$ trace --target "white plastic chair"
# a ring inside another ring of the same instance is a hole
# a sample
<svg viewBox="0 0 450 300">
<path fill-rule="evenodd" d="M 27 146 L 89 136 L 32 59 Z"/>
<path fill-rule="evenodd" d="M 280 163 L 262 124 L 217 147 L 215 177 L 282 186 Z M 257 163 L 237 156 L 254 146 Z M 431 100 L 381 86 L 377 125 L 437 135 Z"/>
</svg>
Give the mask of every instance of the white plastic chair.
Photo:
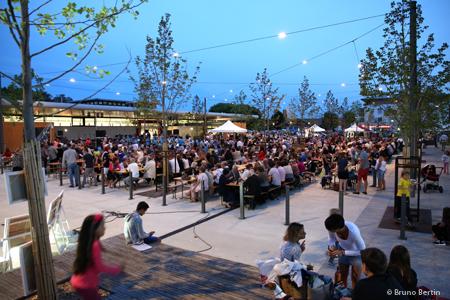
<svg viewBox="0 0 450 300">
<path fill-rule="evenodd" d="M 5 218 L 4 231 L 3 239 L 0 241 L 2 248 L 3 257 L 0 257 L 0 272 L 6 272 L 14 268 L 19 267 L 20 263 L 18 260 L 18 247 L 25 244 L 31 240 L 31 224 L 30 219 L 28 215 L 23 215 L 7 218 Z"/>
</svg>

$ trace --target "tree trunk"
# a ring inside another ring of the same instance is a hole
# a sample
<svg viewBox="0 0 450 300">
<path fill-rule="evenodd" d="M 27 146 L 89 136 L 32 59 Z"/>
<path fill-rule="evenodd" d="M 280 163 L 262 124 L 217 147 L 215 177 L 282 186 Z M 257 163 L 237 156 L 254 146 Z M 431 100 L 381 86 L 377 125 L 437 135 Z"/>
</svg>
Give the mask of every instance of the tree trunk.
<svg viewBox="0 0 450 300">
<path fill-rule="evenodd" d="M 417 17 L 416 6 L 416 1 L 410 1 L 410 48 L 409 59 L 410 71 L 409 94 L 409 117 L 411 121 L 410 125 L 410 157 L 417 156 L 417 151 L 418 129 L 419 123 L 417 102 L 417 38 L 416 34 L 417 30 L 416 17 Z M 411 178 L 415 179 L 417 178 L 416 170 L 412 170 Z"/>
<path fill-rule="evenodd" d="M 46 219 L 46 215 L 44 191 L 44 180 L 41 165 L 40 143 L 36 141 L 34 121 L 32 91 L 31 63 L 29 42 L 30 40 L 29 27 L 28 0 L 20 0 L 22 17 L 21 30 L 22 35 L 21 46 L 22 72 L 23 94 L 23 108 L 24 130 L 25 141 L 24 148 L 24 157 L 25 177 L 30 218 L 32 227 L 32 242 L 35 270 L 35 275 L 39 299 L 43 299 L 47 300 L 57 299 L 56 284 L 47 224 Z"/>
</svg>

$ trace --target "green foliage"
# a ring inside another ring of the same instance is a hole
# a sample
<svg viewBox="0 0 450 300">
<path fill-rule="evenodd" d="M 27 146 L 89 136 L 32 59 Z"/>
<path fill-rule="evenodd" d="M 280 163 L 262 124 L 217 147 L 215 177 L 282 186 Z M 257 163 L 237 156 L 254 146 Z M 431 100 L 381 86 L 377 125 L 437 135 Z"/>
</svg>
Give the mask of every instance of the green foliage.
<svg viewBox="0 0 450 300">
<path fill-rule="evenodd" d="M 325 112 L 329 112 L 338 113 L 340 112 L 340 107 L 338 101 L 339 100 L 335 97 L 334 96 L 331 90 L 329 90 L 326 95 L 326 97 L 324 105 Z"/>
<path fill-rule="evenodd" d="M 2 87 L 2 97 L 5 97 L 7 99 L 16 101 L 23 100 L 23 92 L 21 87 L 22 77 L 21 75 L 14 75 L 13 77 L 14 81 L 11 81 L 6 87 Z M 50 94 L 45 91 L 45 87 L 38 83 L 42 83 L 42 79 L 33 72 L 32 73 L 32 80 L 36 83 L 35 87 L 32 92 L 33 101 L 37 102 L 38 101 L 51 101 L 52 98 Z"/>
<path fill-rule="evenodd" d="M 257 109 L 249 105 L 245 104 L 223 103 L 218 103 L 210 107 L 209 112 L 224 113 L 238 114 L 249 115 L 256 115 L 260 116 L 261 112 Z"/>
<path fill-rule="evenodd" d="M 356 122 L 356 116 L 354 112 L 352 111 L 346 111 L 343 113 L 342 124 L 344 129 L 349 127 L 350 126 L 354 123 Z"/>
<path fill-rule="evenodd" d="M 173 39 L 170 20 L 170 14 L 165 14 L 161 19 L 158 28 L 158 34 L 155 39 L 147 35 L 147 42 L 144 57 L 137 56 L 135 62 L 137 69 L 137 75 L 129 75 L 135 86 L 134 89 L 138 96 L 136 100 L 137 106 L 137 117 L 142 118 L 146 118 L 147 114 L 156 108 L 161 108 L 167 113 L 172 113 L 178 110 L 179 106 L 184 103 L 185 99 L 189 98 L 189 91 L 193 83 L 197 82 L 197 75 L 199 71 L 199 66 L 196 67 L 193 76 L 189 74 L 187 66 L 187 60 L 178 55 L 173 55 L 176 53 L 173 48 Z"/>
<path fill-rule="evenodd" d="M 271 118 L 271 126 L 274 126 L 272 127 L 278 130 L 286 127 L 286 119 L 284 114 L 278 110 L 273 114 L 273 115 Z"/>
<path fill-rule="evenodd" d="M 334 130 L 339 124 L 339 118 L 337 114 L 332 112 L 325 112 L 323 116 L 322 125 L 326 130 Z"/>
<path fill-rule="evenodd" d="M 300 118 L 300 120 L 304 120 L 306 117 L 310 117 L 315 115 L 319 110 L 317 103 L 317 98 L 314 92 L 311 91 L 309 81 L 305 75 L 303 81 L 300 85 L 298 92 L 298 97 L 292 98 L 289 107 L 290 113 L 294 116 Z"/>
<path fill-rule="evenodd" d="M 203 103 L 197 94 L 193 99 L 192 108 L 192 112 L 194 115 L 194 117 L 196 117 L 201 114 L 203 114 Z"/>
<path fill-rule="evenodd" d="M 386 26 L 383 36 L 385 40 L 384 44 L 378 51 L 371 48 L 366 49 L 366 57 L 362 61 L 362 66 L 359 77 L 361 94 L 366 97 L 391 99 L 392 104 L 385 107 L 386 113 L 394 119 L 400 125 L 401 131 L 406 133 L 407 137 L 416 129 L 426 130 L 438 128 L 444 122 L 448 122 L 448 115 L 446 116 L 443 109 L 435 109 L 449 104 L 446 95 L 449 91 L 450 71 L 450 64 L 445 55 L 448 46 L 445 42 L 435 50 L 434 34 L 425 35 L 428 26 L 424 26 L 421 6 L 417 4 L 417 70 L 418 88 L 414 92 L 415 97 L 410 101 L 410 91 L 409 84 L 411 76 L 409 28 L 410 1 L 402 0 L 391 4 L 391 10 L 386 16 L 385 20 Z"/>
<path fill-rule="evenodd" d="M 262 119 L 266 122 L 266 127 L 268 130 L 269 124 L 269 120 L 270 116 L 274 114 L 274 112 L 280 108 L 280 102 L 284 99 L 285 95 L 278 95 L 278 88 L 273 88 L 272 83 L 270 79 L 266 68 L 264 68 L 263 72 L 256 75 L 255 83 L 250 84 L 250 89 L 252 92 L 252 102 L 253 106 L 261 112 Z"/>
</svg>

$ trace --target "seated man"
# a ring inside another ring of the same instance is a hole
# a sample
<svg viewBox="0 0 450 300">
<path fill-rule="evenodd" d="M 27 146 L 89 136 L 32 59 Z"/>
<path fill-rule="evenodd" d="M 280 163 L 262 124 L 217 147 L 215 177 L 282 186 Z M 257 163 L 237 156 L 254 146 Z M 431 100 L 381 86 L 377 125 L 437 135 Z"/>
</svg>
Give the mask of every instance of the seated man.
<svg viewBox="0 0 450 300">
<path fill-rule="evenodd" d="M 146 233 L 143 228 L 143 223 L 141 217 L 145 214 L 149 207 L 149 205 L 143 201 L 138 203 L 136 210 L 125 217 L 124 226 L 124 233 L 127 244 L 139 244 L 144 243 L 148 244 L 158 242 L 160 238 L 153 236 L 156 231 L 153 231 Z"/>
<path fill-rule="evenodd" d="M 133 183 L 137 183 L 139 180 L 139 167 L 134 158 L 130 158 L 130 163 L 127 168 L 128 172 L 131 173 Z M 124 181 L 125 185 L 127 186 L 131 184 L 130 182 L 129 175 L 128 175 L 126 179 Z"/>
<path fill-rule="evenodd" d="M 362 237 L 359 229 L 354 223 L 347 221 L 339 214 L 331 214 L 325 221 L 325 228 L 329 231 L 328 248 L 328 254 L 330 257 L 339 257 L 339 266 L 340 280 L 337 280 L 343 282 L 344 287 L 347 287 L 347 279 L 350 266 L 352 267 L 351 272 L 352 288 L 354 288 L 361 275 L 361 260 L 360 251 L 365 249 L 365 243 Z M 336 242 L 339 242 L 339 248 L 336 248 Z"/>
<path fill-rule="evenodd" d="M 398 281 L 393 276 L 386 273 L 387 265 L 387 259 L 384 253 L 380 250 L 376 248 L 368 248 L 361 251 L 362 269 L 367 278 L 360 280 L 354 289 L 351 298 L 344 297 L 340 300 L 380 300 L 389 299 L 408 300 L 408 297 Z"/>
</svg>

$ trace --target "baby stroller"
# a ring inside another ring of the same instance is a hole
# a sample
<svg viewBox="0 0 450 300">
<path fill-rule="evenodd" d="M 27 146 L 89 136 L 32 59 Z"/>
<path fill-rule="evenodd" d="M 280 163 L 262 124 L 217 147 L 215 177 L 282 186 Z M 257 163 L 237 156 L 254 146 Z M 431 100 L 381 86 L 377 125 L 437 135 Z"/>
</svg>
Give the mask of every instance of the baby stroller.
<svg viewBox="0 0 450 300">
<path fill-rule="evenodd" d="M 433 164 L 429 164 L 424 166 L 421 170 L 421 176 L 423 179 L 422 183 L 424 183 L 423 190 L 424 194 L 425 193 L 430 190 L 437 190 L 441 193 L 443 193 L 443 187 L 439 185 L 439 180 L 441 173 L 442 175 L 443 168 L 441 167 L 437 167 Z"/>
</svg>

